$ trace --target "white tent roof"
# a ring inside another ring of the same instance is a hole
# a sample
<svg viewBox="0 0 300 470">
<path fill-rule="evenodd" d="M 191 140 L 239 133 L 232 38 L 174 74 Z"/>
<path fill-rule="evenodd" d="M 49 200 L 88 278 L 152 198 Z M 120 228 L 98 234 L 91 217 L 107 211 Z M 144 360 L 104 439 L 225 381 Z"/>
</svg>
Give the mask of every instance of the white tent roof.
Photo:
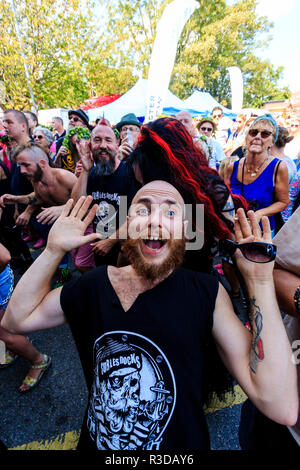
<svg viewBox="0 0 300 470">
<path fill-rule="evenodd" d="M 110 104 L 97 108 L 90 109 L 86 111 L 88 113 L 90 121 L 94 121 L 99 117 L 103 116 L 113 124 L 117 124 L 123 116 L 129 113 L 133 113 L 142 121 L 146 114 L 147 79 L 139 79 L 135 85 L 126 93 Z M 237 115 L 232 111 L 220 105 L 209 93 L 196 91 L 185 101 L 180 100 L 168 89 L 166 96 L 162 113 L 168 115 L 174 115 L 183 110 L 189 111 L 193 117 L 199 115 L 206 116 L 210 115 L 212 110 L 215 106 L 219 106 L 223 109 L 224 115 L 233 118 Z"/>
<path fill-rule="evenodd" d="M 99 117 L 103 116 L 113 124 L 117 124 L 123 116 L 129 113 L 134 113 L 139 118 L 143 119 L 146 113 L 146 104 L 147 80 L 143 79 L 139 79 L 138 81 L 129 91 L 113 102 L 107 105 L 97 108 L 90 109 L 86 111 L 88 114 L 91 121 L 95 121 Z M 168 90 L 165 100 L 165 106 L 183 109 L 183 102 Z"/>
<path fill-rule="evenodd" d="M 231 117 L 236 116 L 236 113 L 229 109 L 221 105 L 207 92 L 194 91 L 190 97 L 183 101 L 184 106 L 189 109 L 196 110 L 201 110 L 201 113 L 211 114 L 213 108 L 217 106 L 222 108 L 224 115 Z"/>
</svg>

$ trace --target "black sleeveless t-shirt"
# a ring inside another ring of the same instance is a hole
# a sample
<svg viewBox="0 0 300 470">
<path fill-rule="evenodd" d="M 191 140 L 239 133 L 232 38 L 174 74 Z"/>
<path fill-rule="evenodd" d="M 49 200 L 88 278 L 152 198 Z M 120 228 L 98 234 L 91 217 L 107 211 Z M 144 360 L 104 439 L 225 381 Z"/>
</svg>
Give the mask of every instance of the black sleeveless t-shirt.
<svg viewBox="0 0 300 470">
<path fill-rule="evenodd" d="M 205 382 L 205 368 L 210 359 L 208 345 L 211 335 L 215 302 L 218 291 L 218 282 L 215 277 L 181 268 L 175 270 L 169 277 L 152 289 L 140 294 L 129 310 L 125 312 L 108 278 L 106 266 L 94 269 L 80 278 L 65 285 L 61 293 L 61 305 L 70 326 L 80 357 L 89 392 L 89 402 L 81 433 L 78 449 L 122 450 L 207 450 L 211 447 L 203 409 Z"/>
</svg>

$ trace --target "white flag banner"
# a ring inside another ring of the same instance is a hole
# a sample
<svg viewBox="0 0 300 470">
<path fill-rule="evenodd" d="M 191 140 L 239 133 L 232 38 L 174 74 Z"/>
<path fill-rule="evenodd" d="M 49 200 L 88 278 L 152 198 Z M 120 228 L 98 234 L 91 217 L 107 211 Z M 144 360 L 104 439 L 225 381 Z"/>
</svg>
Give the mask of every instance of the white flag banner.
<svg viewBox="0 0 300 470">
<path fill-rule="evenodd" d="M 170 78 L 174 64 L 177 48 L 177 44 L 184 26 L 187 21 L 194 11 L 200 6 L 198 1 L 193 0 L 175 0 L 167 5 L 157 26 L 157 30 L 152 53 L 148 77 L 148 85 L 146 99 L 147 106 L 145 122 L 153 121 L 162 111 L 165 97 L 168 89 Z"/>
<path fill-rule="evenodd" d="M 239 113 L 242 109 L 243 105 L 243 80 L 242 73 L 239 67 L 235 66 L 231 67 L 228 67 L 229 74 L 230 76 L 231 90 L 232 104 L 231 108 L 235 113 Z"/>
</svg>

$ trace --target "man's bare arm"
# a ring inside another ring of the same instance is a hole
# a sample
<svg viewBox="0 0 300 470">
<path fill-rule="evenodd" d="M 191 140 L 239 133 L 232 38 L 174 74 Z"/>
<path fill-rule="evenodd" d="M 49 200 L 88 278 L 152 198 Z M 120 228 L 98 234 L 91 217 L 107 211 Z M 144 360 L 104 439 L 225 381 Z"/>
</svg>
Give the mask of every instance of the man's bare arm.
<svg viewBox="0 0 300 470">
<path fill-rule="evenodd" d="M 65 318 L 60 305 L 60 288 L 50 291 L 50 282 L 64 254 L 79 246 L 97 239 L 98 234 L 83 235 L 87 227 L 93 219 L 98 205 L 93 206 L 85 218 L 84 218 L 90 205 L 92 198 L 88 198 L 81 198 L 71 211 L 73 201 L 69 200 L 66 204 L 62 214 L 53 226 L 49 233 L 47 247 L 24 274 L 18 283 L 11 298 L 2 321 L 1 326 L 15 333 L 25 333 L 57 326 L 65 322 Z"/>
<path fill-rule="evenodd" d="M 240 271 L 243 275 L 247 288 L 250 301 L 250 310 L 251 334 L 235 315 L 231 302 L 224 288 L 220 286 L 215 308 L 214 317 L 213 333 L 221 356 L 228 369 L 235 378 L 257 408 L 271 419 L 282 424 L 289 425 L 295 424 L 298 414 L 298 402 L 296 369 L 292 359 L 292 352 L 282 320 L 276 298 L 272 272 L 274 263 L 261 264 L 248 261 L 238 252 L 237 260 Z M 250 227 L 244 215 L 243 224 L 243 239 L 236 230 L 236 237 L 239 242 L 251 241 L 251 234 Z M 258 225 L 253 212 L 247 212 L 251 223 L 255 228 L 255 237 L 258 242 Z M 263 218 L 264 227 L 269 227 L 268 218 Z M 270 241 L 270 232 L 263 241 Z M 240 217 L 241 210 L 237 210 Z"/>
<path fill-rule="evenodd" d="M 90 142 L 86 139 L 81 139 L 76 145 L 80 159 L 81 164 L 82 168 L 80 174 L 76 183 L 72 191 L 72 198 L 75 202 L 82 196 L 87 196 L 87 187 L 88 177 L 90 172 L 94 165 L 94 160 L 91 151 L 90 146 Z"/>
<path fill-rule="evenodd" d="M 78 201 L 81 196 L 86 196 L 87 194 L 87 185 L 89 173 L 90 172 L 83 169 L 82 170 L 72 190 L 71 196 L 74 201 Z"/>
<path fill-rule="evenodd" d="M 35 192 L 25 195 L 19 195 L 5 194 L 1 196 L 0 201 L 0 206 L 5 207 L 6 204 L 13 204 L 18 203 L 27 205 L 35 202 L 37 198 Z"/>
</svg>

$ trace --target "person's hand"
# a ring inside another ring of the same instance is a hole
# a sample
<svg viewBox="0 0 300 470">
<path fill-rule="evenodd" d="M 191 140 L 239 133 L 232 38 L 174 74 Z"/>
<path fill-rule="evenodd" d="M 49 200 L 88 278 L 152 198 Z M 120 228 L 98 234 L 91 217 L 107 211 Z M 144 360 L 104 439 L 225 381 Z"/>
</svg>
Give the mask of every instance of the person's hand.
<svg viewBox="0 0 300 470">
<path fill-rule="evenodd" d="M 90 141 L 87 139 L 83 138 L 76 142 L 76 146 L 80 159 L 82 165 L 82 169 L 88 172 L 93 168 L 94 164 L 94 160 L 92 154 L 90 145 Z"/>
<path fill-rule="evenodd" d="M 74 173 L 77 178 L 79 177 L 83 169 L 82 163 L 81 160 L 79 160 L 76 165 L 75 169 L 75 173 Z"/>
<path fill-rule="evenodd" d="M 56 157 L 63 156 L 67 154 L 68 153 L 68 149 L 64 146 L 62 144 L 58 152 L 57 153 Z"/>
<path fill-rule="evenodd" d="M 256 217 L 254 211 L 247 211 L 248 220 L 243 209 L 239 208 L 236 213 L 235 228 L 234 227 L 236 241 L 240 244 L 252 242 L 257 242 L 272 243 L 272 239 L 269 220 L 267 216 L 263 216 L 261 220 L 263 229 L 262 231 Z M 257 263 L 246 259 L 238 248 L 233 256 L 241 273 L 245 281 L 259 280 L 260 281 L 269 280 L 273 278 L 273 272 L 274 262 L 262 263 Z"/>
<path fill-rule="evenodd" d="M 255 211 L 255 213 L 256 219 L 258 223 L 260 222 L 263 216 L 262 212 L 259 210 Z"/>
<path fill-rule="evenodd" d="M 37 221 L 43 225 L 48 224 L 52 224 L 62 213 L 64 207 L 63 205 L 61 206 L 54 206 L 46 208 L 42 208 L 41 212 L 36 216 Z"/>
<path fill-rule="evenodd" d="M 97 242 L 91 244 L 92 248 L 92 251 L 96 254 L 100 256 L 105 256 L 111 249 L 113 245 L 113 241 L 111 239 L 107 238 L 107 239 L 97 241 Z"/>
<path fill-rule="evenodd" d="M 31 216 L 31 214 L 26 212 L 26 210 L 19 215 L 18 216 L 15 221 L 16 223 L 16 225 L 23 226 L 27 226 L 29 223 Z"/>
<path fill-rule="evenodd" d="M 46 249 L 56 254 L 64 254 L 87 243 L 92 242 L 99 238 L 100 234 L 94 233 L 85 236 L 84 234 L 87 228 L 94 219 L 98 206 L 97 204 L 93 205 L 91 209 L 89 210 L 90 205 L 93 200 L 92 196 L 86 197 L 82 196 L 73 208 L 74 201 L 71 199 L 68 200 L 64 207 L 61 215 L 53 225 L 49 233 Z"/>
<path fill-rule="evenodd" d="M 9 194 L 5 194 L 0 197 L 0 207 L 5 208 L 6 205 L 9 204 L 14 204 L 18 201 L 16 201 L 16 196 L 14 195 Z"/>
<path fill-rule="evenodd" d="M 126 159 L 131 152 L 133 151 L 134 147 L 135 146 L 131 146 L 128 142 L 127 135 L 123 140 L 122 138 L 122 142 L 118 148 L 117 157 L 120 160 Z"/>
</svg>

